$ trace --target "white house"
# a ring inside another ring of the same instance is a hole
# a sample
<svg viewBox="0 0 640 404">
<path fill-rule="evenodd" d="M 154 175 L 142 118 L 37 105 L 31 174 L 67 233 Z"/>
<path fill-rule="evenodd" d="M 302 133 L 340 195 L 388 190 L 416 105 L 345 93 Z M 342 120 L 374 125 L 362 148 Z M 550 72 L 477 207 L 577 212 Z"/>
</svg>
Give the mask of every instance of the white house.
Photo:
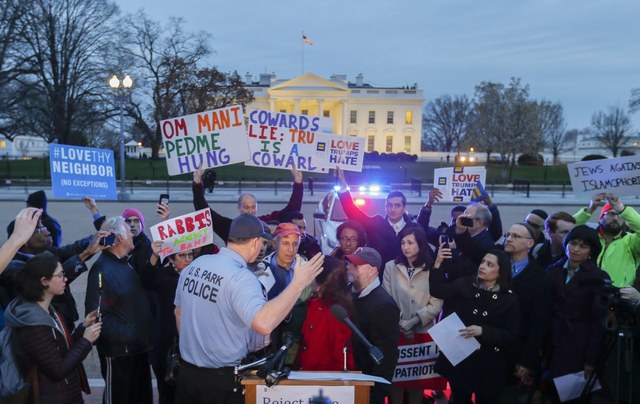
<svg viewBox="0 0 640 404">
<path fill-rule="evenodd" d="M 0 157 L 17 158 L 32 158 L 37 157 L 42 158 L 48 156 L 49 152 L 49 147 L 47 142 L 43 138 L 34 136 L 18 136 L 12 141 L 5 138 L 0 138 Z"/>
<path fill-rule="evenodd" d="M 381 87 L 365 83 L 363 75 L 359 74 L 354 82 L 348 81 L 346 75 L 332 75 L 328 80 L 312 73 L 290 79 L 277 79 L 275 74 L 261 74 L 258 81 L 253 81 L 253 76 L 247 74 L 245 78 L 245 86 L 253 91 L 255 100 L 247 107 L 247 111 L 259 109 L 288 113 L 329 117 L 333 119 L 333 132 L 340 135 L 366 137 L 366 150 L 390 153 L 403 152 L 413 154 L 420 154 L 423 99 L 422 90 L 415 85 L 402 87 Z"/>
</svg>

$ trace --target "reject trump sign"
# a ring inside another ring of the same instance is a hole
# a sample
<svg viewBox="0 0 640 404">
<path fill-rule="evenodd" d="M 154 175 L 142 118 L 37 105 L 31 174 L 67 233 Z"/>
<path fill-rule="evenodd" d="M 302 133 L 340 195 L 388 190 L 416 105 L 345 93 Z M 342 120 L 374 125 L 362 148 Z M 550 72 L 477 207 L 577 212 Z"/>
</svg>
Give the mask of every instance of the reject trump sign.
<svg viewBox="0 0 640 404">
<path fill-rule="evenodd" d="M 248 159 L 249 153 L 243 115 L 241 105 L 228 107 L 171 119 L 163 120 L 160 124 L 169 175 L 177 175 L 195 171 L 199 168 L 212 168 L 242 162 Z"/>
<path fill-rule="evenodd" d="M 485 167 L 477 166 L 440 168 L 434 170 L 434 186 L 442 191 L 443 196 L 442 201 L 465 202 L 470 202 L 475 201 L 474 194 L 478 194 L 478 190 L 482 188 L 486 182 L 486 171 Z"/>
</svg>

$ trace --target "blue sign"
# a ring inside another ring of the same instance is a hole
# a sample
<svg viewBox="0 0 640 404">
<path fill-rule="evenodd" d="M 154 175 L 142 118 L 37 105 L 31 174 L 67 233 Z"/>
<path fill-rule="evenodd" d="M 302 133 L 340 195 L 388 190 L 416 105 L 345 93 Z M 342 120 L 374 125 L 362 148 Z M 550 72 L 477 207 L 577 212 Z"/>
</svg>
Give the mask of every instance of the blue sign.
<svg viewBox="0 0 640 404">
<path fill-rule="evenodd" d="M 112 150 L 100 149 L 58 144 L 50 144 L 49 149 L 51 178 L 54 197 L 65 198 L 80 198 L 86 196 L 101 200 L 117 200 L 116 177 L 114 159 L 114 154 Z"/>
</svg>

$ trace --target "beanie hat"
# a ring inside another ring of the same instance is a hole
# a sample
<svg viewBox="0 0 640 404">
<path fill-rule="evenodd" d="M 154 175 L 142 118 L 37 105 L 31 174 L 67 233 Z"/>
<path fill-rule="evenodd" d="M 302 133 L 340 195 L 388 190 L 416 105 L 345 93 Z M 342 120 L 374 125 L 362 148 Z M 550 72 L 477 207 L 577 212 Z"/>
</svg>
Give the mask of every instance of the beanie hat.
<svg viewBox="0 0 640 404">
<path fill-rule="evenodd" d="M 548 213 L 543 210 L 539 209 L 535 209 L 531 211 L 530 210 L 530 214 L 534 214 L 534 215 L 538 216 L 544 220 L 548 217 Z"/>
<path fill-rule="evenodd" d="M 27 207 L 33 207 L 41 209 L 46 212 L 47 202 L 47 198 L 45 193 L 42 189 L 29 195 L 26 201 Z"/>
<path fill-rule="evenodd" d="M 601 220 L 604 215 L 610 210 L 614 208 L 608 202 L 604 204 L 599 214 L 599 220 Z"/>
<path fill-rule="evenodd" d="M 123 211 L 122 216 L 125 220 L 132 216 L 134 216 L 138 218 L 141 224 L 141 230 L 143 230 L 145 226 L 144 219 L 144 217 L 141 212 L 133 208 L 128 208 Z"/>
</svg>

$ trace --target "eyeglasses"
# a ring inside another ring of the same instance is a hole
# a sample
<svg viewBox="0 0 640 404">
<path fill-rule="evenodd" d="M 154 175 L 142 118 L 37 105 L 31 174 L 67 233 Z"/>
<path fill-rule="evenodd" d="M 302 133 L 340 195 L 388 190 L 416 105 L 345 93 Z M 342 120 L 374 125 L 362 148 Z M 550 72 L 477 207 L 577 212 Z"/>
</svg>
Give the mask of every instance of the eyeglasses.
<svg viewBox="0 0 640 404">
<path fill-rule="evenodd" d="M 340 237 L 339 240 L 344 243 L 347 244 L 357 244 L 359 240 L 359 238 L 357 237 L 349 237 L 351 238 L 344 237 Z"/>
<path fill-rule="evenodd" d="M 604 212 L 604 216 L 619 216 L 619 213 L 618 212 L 613 210 L 610 210 L 605 213 Z"/>
<path fill-rule="evenodd" d="M 515 240 L 522 239 L 534 239 L 531 237 L 526 237 L 518 234 L 512 233 L 505 233 L 503 236 L 505 240 L 509 238 L 510 237 Z"/>
<path fill-rule="evenodd" d="M 43 233 L 48 230 L 47 229 L 45 226 L 40 226 L 35 228 L 34 233 L 37 234 Z"/>
<path fill-rule="evenodd" d="M 177 257 L 181 259 L 186 259 L 188 258 L 193 259 L 194 255 L 191 251 L 190 253 L 180 253 L 176 254 Z"/>
<path fill-rule="evenodd" d="M 61 278 L 62 279 L 66 277 L 64 273 L 65 272 L 59 272 L 61 273 L 54 274 L 53 273 L 52 278 L 55 277 Z"/>
</svg>

